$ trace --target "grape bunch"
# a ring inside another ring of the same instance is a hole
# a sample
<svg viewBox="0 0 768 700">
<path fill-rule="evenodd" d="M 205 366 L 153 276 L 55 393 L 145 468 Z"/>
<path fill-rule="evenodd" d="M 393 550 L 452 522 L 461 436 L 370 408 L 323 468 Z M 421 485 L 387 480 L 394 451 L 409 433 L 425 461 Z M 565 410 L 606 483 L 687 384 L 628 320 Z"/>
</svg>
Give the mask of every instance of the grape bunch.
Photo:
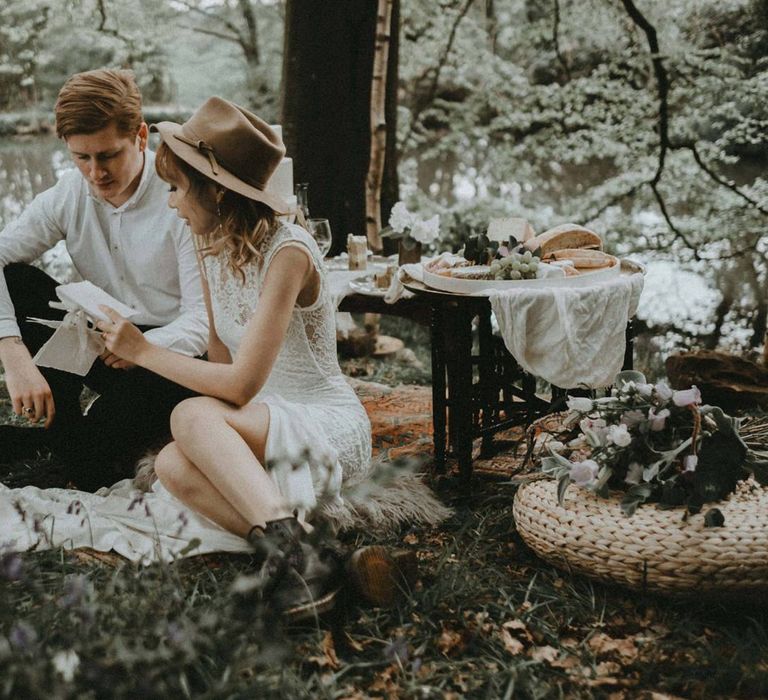
<svg viewBox="0 0 768 700">
<path fill-rule="evenodd" d="M 490 272 L 492 279 L 499 280 L 511 280 L 532 279 L 536 278 L 540 259 L 532 254 L 530 250 L 526 250 L 523 252 L 512 252 L 506 256 L 492 261 L 490 265 Z"/>
</svg>

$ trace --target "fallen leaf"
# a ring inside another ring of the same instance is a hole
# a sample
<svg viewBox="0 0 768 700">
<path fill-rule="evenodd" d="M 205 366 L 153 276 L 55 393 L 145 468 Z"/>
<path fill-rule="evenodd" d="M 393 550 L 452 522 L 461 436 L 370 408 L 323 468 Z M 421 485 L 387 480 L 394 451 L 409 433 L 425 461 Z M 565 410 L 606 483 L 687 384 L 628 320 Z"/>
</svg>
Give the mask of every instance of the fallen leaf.
<svg viewBox="0 0 768 700">
<path fill-rule="evenodd" d="M 598 664 L 595 668 L 595 672 L 597 677 L 604 676 L 621 672 L 622 668 L 620 664 L 614 661 L 606 661 Z"/>
<path fill-rule="evenodd" d="M 312 655 L 307 657 L 307 661 L 314 664 L 320 668 L 330 668 L 333 670 L 338 670 L 340 666 L 336 653 L 332 635 L 330 631 L 326 631 L 321 644 L 322 655 Z"/>
<path fill-rule="evenodd" d="M 557 658 L 550 661 L 550 666 L 554 668 L 559 668 L 565 670 L 569 670 L 578 667 L 581 663 L 580 659 L 576 656 L 568 654 L 562 658 Z"/>
<path fill-rule="evenodd" d="M 546 646 L 532 647 L 528 654 L 532 660 L 539 662 L 545 662 L 550 663 L 559 657 L 559 651 L 553 647 L 548 645 L 544 645 Z"/>
<path fill-rule="evenodd" d="M 402 538 L 404 543 L 411 545 L 418 544 L 419 540 L 417 535 L 413 533 L 408 533 Z"/>
<path fill-rule="evenodd" d="M 462 652 L 466 646 L 463 634 L 454 630 L 443 629 L 443 630 L 437 643 L 437 647 L 443 655 L 448 656 L 454 655 Z"/>
<path fill-rule="evenodd" d="M 634 638 L 630 637 L 620 638 L 614 638 L 604 633 L 597 633 L 589 639 L 588 645 L 596 655 L 604 655 L 615 652 L 624 658 L 628 660 L 634 659 L 638 654 L 638 650 Z"/>
<path fill-rule="evenodd" d="M 513 637 L 507 629 L 503 628 L 500 631 L 500 635 L 505 649 L 510 655 L 515 656 L 519 654 L 523 651 L 524 647 L 523 643 Z"/>
</svg>

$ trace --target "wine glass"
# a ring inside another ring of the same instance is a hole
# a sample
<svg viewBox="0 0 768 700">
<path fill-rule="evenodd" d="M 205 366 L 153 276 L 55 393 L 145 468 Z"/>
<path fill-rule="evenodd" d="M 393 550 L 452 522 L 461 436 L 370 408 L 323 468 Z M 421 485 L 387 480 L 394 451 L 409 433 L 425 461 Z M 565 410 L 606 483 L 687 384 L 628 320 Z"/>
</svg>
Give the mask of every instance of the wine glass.
<svg viewBox="0 0 768 700">
<path fill-rule="evenodd" d="M 328 219 L 322 218 L 311 218 L 307 220 L 309 232 L 316 242 L 322 256 L 325 257 L 330 249 L 332 241 L 331 229 Z"/>
</svg>

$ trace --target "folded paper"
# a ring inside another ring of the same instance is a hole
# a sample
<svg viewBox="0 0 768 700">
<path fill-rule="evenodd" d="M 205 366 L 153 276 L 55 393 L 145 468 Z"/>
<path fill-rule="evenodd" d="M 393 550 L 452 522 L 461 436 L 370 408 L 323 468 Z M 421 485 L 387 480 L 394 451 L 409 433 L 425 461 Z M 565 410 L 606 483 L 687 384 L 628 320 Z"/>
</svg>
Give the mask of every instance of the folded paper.
<svg viewBox="0 0 768 700">
<path fill-rule="evenodd" d="M 56 329 L 54 333 L 35 355 L 33 359 L 38 366 L 56 369 L 83 376 L 88 373 L 97 357 L 103 353 L 105 345 L 99 332 L 89 327 L 89 321 L 109 319 L 99 309 L 100 303 L 112 307 L 124 317 L 134 316 L 136 312 L 120 302 L 103 290 L 89 282 L 82 282 L 58 286 L 56 292 L 62 302 L 49 302 L 50 307 L 68 311 L 61 321 L 28 317 L 28 321 Z"/>
</svg>

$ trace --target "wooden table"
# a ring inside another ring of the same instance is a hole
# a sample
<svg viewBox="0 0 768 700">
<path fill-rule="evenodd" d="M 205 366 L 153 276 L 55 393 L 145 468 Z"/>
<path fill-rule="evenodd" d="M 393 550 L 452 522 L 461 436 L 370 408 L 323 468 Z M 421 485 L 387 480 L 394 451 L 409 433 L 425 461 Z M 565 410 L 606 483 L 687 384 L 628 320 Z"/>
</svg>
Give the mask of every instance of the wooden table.
<svg viewBox="0 0 768 700">
<path fill-rule="evenodd" d="M 536 378 L 522 370 L 505 346 L 502 338 L 492 333 L 490 300 L 486 297 L 455 294 L 433 290 L 416 281 L 404 285 L 416 296 L 388 304 L 380 297 L 355 294 L 345 297 L 339 305 L 339 311 L 370 312 L 402 316 L 429 325 L 431 343 L 432 389 L 435 469 L 439 472 L 445 471 L 446 457 L 449 452 L 457 458 L 461 479 L 471 480 L 473 442 L 481 438 L 481 455 L 489 455 L 493 448 L 493 436 L 498 432 L 517 425 L 528 425 L 537 417 L 551 410 L 558 399 L 563 399 L 567 390 L 552 386 L 552 401 L 536 396 Z M 627 345 L 623 369 L 631 369 L 633 354 L 631 321 L 626 330 Z M 477 343 L 474 339 L 475 322 L 477 326 Z"/>
</svg>

